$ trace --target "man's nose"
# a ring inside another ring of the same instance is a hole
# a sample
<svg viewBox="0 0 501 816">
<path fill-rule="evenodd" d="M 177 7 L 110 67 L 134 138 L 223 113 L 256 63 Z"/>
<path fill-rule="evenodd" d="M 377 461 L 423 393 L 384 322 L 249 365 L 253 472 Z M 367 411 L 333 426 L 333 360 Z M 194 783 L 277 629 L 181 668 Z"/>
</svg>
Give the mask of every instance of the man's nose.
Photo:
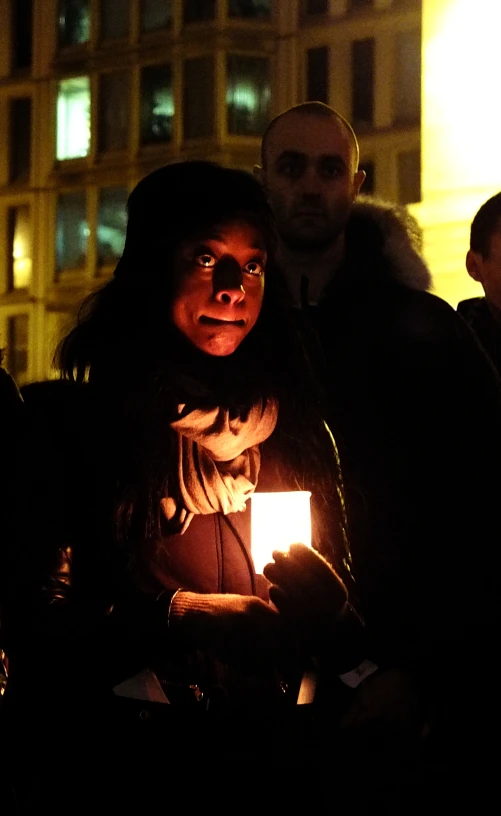
<svg viewBox="0 0 501 816">
<path fill-rule="evenodd" d="M 213 296 L 218 302 L 226 304 L 235 304 L 244 300 L 245 296 L 245 291 L 243 285 L 243 277 L 241 268 L 235 258 L 226 256 L 221 258 L 215 266 L 213 274 Z"/>
<path fill-rule="evenodd" d="M 304 173 L 301 179 L 301 190 L 303 198 L 309 199 L 310 198 L 321 199 L 322 184 L 322 180 L 314 166 L 309 166 Z"/>
</svg>

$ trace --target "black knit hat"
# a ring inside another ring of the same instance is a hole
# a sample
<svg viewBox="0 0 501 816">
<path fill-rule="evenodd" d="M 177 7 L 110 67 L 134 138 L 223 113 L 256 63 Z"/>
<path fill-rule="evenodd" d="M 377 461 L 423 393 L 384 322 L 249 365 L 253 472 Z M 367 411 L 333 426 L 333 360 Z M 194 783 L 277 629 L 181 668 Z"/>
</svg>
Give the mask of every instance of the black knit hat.
<svg viewBox="0 0 501 816">
<path fill-rule="evenodd" d="M 265 192 L 257 180 L 248 171 L 225 168 L 210 161 L 187 161 L 164 166 L 154 171 L 141 180 L 131 192 L 127 202 L 128 218 L 124 251 L 115 271 L 115 276 L 122 275 L 126 269 L 134 276 L 135 262 L 178 245 L 181 241 L 202 230 L 241 217 L 254 221 L 263 232 L 266 244 L 274 243 L 274 220 Z"/>
</svg>

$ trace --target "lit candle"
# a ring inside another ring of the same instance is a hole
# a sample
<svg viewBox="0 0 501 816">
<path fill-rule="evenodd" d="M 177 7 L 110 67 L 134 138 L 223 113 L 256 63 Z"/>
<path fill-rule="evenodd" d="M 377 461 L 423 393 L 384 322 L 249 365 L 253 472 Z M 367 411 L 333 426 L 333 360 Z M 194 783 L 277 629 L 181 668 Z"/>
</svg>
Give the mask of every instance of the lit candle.
<svg viewBox="0 0 501 816">
<path fill-rule="evenodd" d="M 311 548 L 311 516 L 310 503 L 311 493 L 307 491 L 290 491 L 286 492 L 254 493 L 251 499 L 251 550 L 256 573 L 262 574 L 265 565 L 271 561 L 273 550 L 287 551 L 292 543 L 303 543 Z M 317 679 L 315 671 L 305 671 L 302 677 L 297 704 L 308 704 L 314 701 Z"/>
<path fill-rule="evenodd" d="M 302 543 L 311 547 L 311 524 L 310 501 L 311 493 L 307 491 L 291 491 L 287 492 L 254 493 L 251 500 L 251 550 L 256 573 L 261 574 L 265 565 L 272 560 L 272 554 L 273 550 L 287 551 L 292 543 Z"/>
</svg>

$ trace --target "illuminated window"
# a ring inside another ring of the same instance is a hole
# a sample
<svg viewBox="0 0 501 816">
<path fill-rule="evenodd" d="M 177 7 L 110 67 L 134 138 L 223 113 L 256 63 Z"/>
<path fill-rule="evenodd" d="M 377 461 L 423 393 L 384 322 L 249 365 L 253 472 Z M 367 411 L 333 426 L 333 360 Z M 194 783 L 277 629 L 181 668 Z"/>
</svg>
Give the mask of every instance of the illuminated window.
<svg viewBox="0 0 501 816">
<path fill-rule="evenodd" d="M 183 19 L 185 24 L 202 21 L 213 20 L 215 16 L 216 0 L 184 0 L 183 5 Z"/>
<path fill-rule="evenodd" d="M 58 200 L 56 238 L 56 262 L 58 271 L 73 270 L 85 266 L 89 233 L 86 208 L 86 193 L 78 191 L 60 195 Z"/>
<path fill-rule="evenodd" d="M 101 10 L 100 31 L 101 39 L 117 39 L 127 37 L 129 30 L 129 0 L 101 0 Z"/>
<path fill-rule="evenodd" d="M 142 0 L 141 7 L 141 31 L 146 32 L 169 27 L 172 23 L 172 0 Z"/>
<path fill-rule="evenodd" d="M 97 234 L 97 250 L 99 266 L 114 263 L 122 254 L 125 238 L 127 218 L 126 205 L 128 194 L 127 189 L 118 186 L 100 189 L 99 200 Z"/>
<path fill-rule="evenodd" d="M 27 97 L 10 100 L 9 109 L 9 180 L 11 182 L 29 181 L 31 162 L 31 99 Z"/>
<path fill-rule="evenodd" d="M 268 122 L 270 97 L 269 64 L 266 58 L 231 55 L 227 60 L 227 90 L 226 94 L 228 133 L 240 135 L 254 135 L 258 136 L 262 134 Z"/>
<path fill-rule="evenodd" d="M 170 65 L 152 65 L 144 68 L 141 73 L 141 144 L 147 144 L 170 141 L 172 136 L 174 109 L 174 103 L 172 83 L 172 70 Z"/>
<path fill-rule="evenodd" d="M 207 137 L 213 135 L 214 125 L 214 63 L 212 57 L 201 57 L 184 61 L 183 84 L 183 134 L 185 139 Z"/>
<path fill-rule="evenodd" d="M 372 195 L 375 191 L 375 167 L 373 161 L 366 161 L 359 164 L 359 169 L 365 171 L 366 177 L 361 188 L 361 192 L 366 195 Z"/>
<path fill-rule="evenodd" d="M 328 0 L 306 0 L 305 7 L 305 14 L 310 15 L 322 14 L 327 13 L 328 9 Z"/>
<path fill-rule="evenodd" d="M 398 156 L 397 161 L 398 193 L 398 201 L 402 204 L 418 203 L 421 199 L 421 159 L 419 150 L 401 152 Z"/>
<path fill-rule="evenodd" d="M 329 78 L 328 62 L 329 56 L 329 48 L 325 46 L 309 49 L 307 53 L 307 100 L 318 101 L 328 104 Z"/>
<path fill-rule="evenodd" d="M 61 160 L 86 156 L 90 147 L 90 81 L 88 77 L 77 77 L 66 79 L 59 82 L 57 105 L 57 159 Z"/>
<path fill-rule="evenodd" d="M 98 144 L 100 152 L 124 149 L 127 147 L 130 115 L 129 98 L 129 74 L 125 71 L 105 73 L 100 76 L 99 91 L 99 111 Z"/>
<path fill-rule="evenodd" d="M 23 385 L 27 382 L 28 368 L 29 317 L 25 314 L 20 314 L 8 318 L 7 329 L 7 360 L 9 372 L 14 378 L 19 386 Z"/>
<path fill-rule="evenodd" d="M 352 42 L 352 122 L 359 127 L 371 127 L 373 123 L 374 93 L 374 39 L 371 38 Z"/>
<path fill-rule="evenodd" d="M 11 14 L 12 34 L 11 38 L 12 46 L 12 62 L 11 66 L 13 71 L 22 71 L 31 67 L 32 61 L 33 10 L 33 0 L 16 0 L 11 5 Z"/>
<path fill-rule="evenodd" d="M 59 0 L 58 7 L 58 35 L 60 47 L 75 45 L 88 42 L 90 30 L 90 0 Z"/>
<path fill-rule="evenodd" d="M 421 33 L 420 29 L 398 32 L 396 39 L 396 69 L 395 74 L 396 82 L 395 117 L 397 121 L 419 123 L 421 114 Z"/>
<path fill-rule="evenodd" d="M 32 266 L 32 248 L 30 210 L 29 205 L 21 205 L 21 206 L 9 208 L 8 213 L 8 290 L 12 290 L 28 288 L 31 284 Z"/>
<path fill-rule="evenodd" d="M 270 16 L 271 8 L 271 0 L 229 0 L 229 13 L 230 17 L 257 18 L 265 18 Z"/>
</svg>

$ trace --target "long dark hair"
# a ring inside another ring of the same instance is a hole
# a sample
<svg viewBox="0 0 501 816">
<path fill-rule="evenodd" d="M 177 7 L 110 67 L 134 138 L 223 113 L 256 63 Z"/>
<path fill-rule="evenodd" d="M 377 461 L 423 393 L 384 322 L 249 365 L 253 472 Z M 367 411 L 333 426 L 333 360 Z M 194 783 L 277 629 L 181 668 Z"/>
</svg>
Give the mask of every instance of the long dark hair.
<svg viewBox="0 0 501 816">
<path fill-rule="evenodd" d="M 335 519 L 337 532 L 320 534 L 326 555 L 338 563 L 347 557 L 338 465 L 332 443 L 321 416 L 321 398 L 313 382 L 281 275 L 275 263 L 275 234 L 273 217 L 264 190 L 249 173 L 199 161 L 170 165 L 153 172 L 139 183 L 129 197 L 127 234 L 124 252 L 112 280 L 82 303 L 77 324 L 58 348 L 58 358 L 62 377 L 80 383 L 87 379 L 110 418 L 108 440 L 110 461 L 116 474 L 114 519 L 115 535 L 133 553 L 142 541 L 158 542 L 162 534 L 161 498 L 167 494 L 173 473 L 174 435 L 169 429 L 175 404 L 192 399 L 239 409 L 249 407 L 258 399 L 276 398 L 280 404 L 278 426 L 267 446 L 282 481 L 293 487 L 312 489 L 321 508 L 320 516 Z M 260 230 L 268 255 L 263 303 L 258 322 L 233 354 L 223 358 L 207 356 L 191 345 L 167 318 L 173 294 L 173 256 L 183 240 L 209 227 L 221 226 L 238 218 L 252 223 Z M 331 556 L 332 534 L 337 538 L 335 559 Z"/>
</svg>

